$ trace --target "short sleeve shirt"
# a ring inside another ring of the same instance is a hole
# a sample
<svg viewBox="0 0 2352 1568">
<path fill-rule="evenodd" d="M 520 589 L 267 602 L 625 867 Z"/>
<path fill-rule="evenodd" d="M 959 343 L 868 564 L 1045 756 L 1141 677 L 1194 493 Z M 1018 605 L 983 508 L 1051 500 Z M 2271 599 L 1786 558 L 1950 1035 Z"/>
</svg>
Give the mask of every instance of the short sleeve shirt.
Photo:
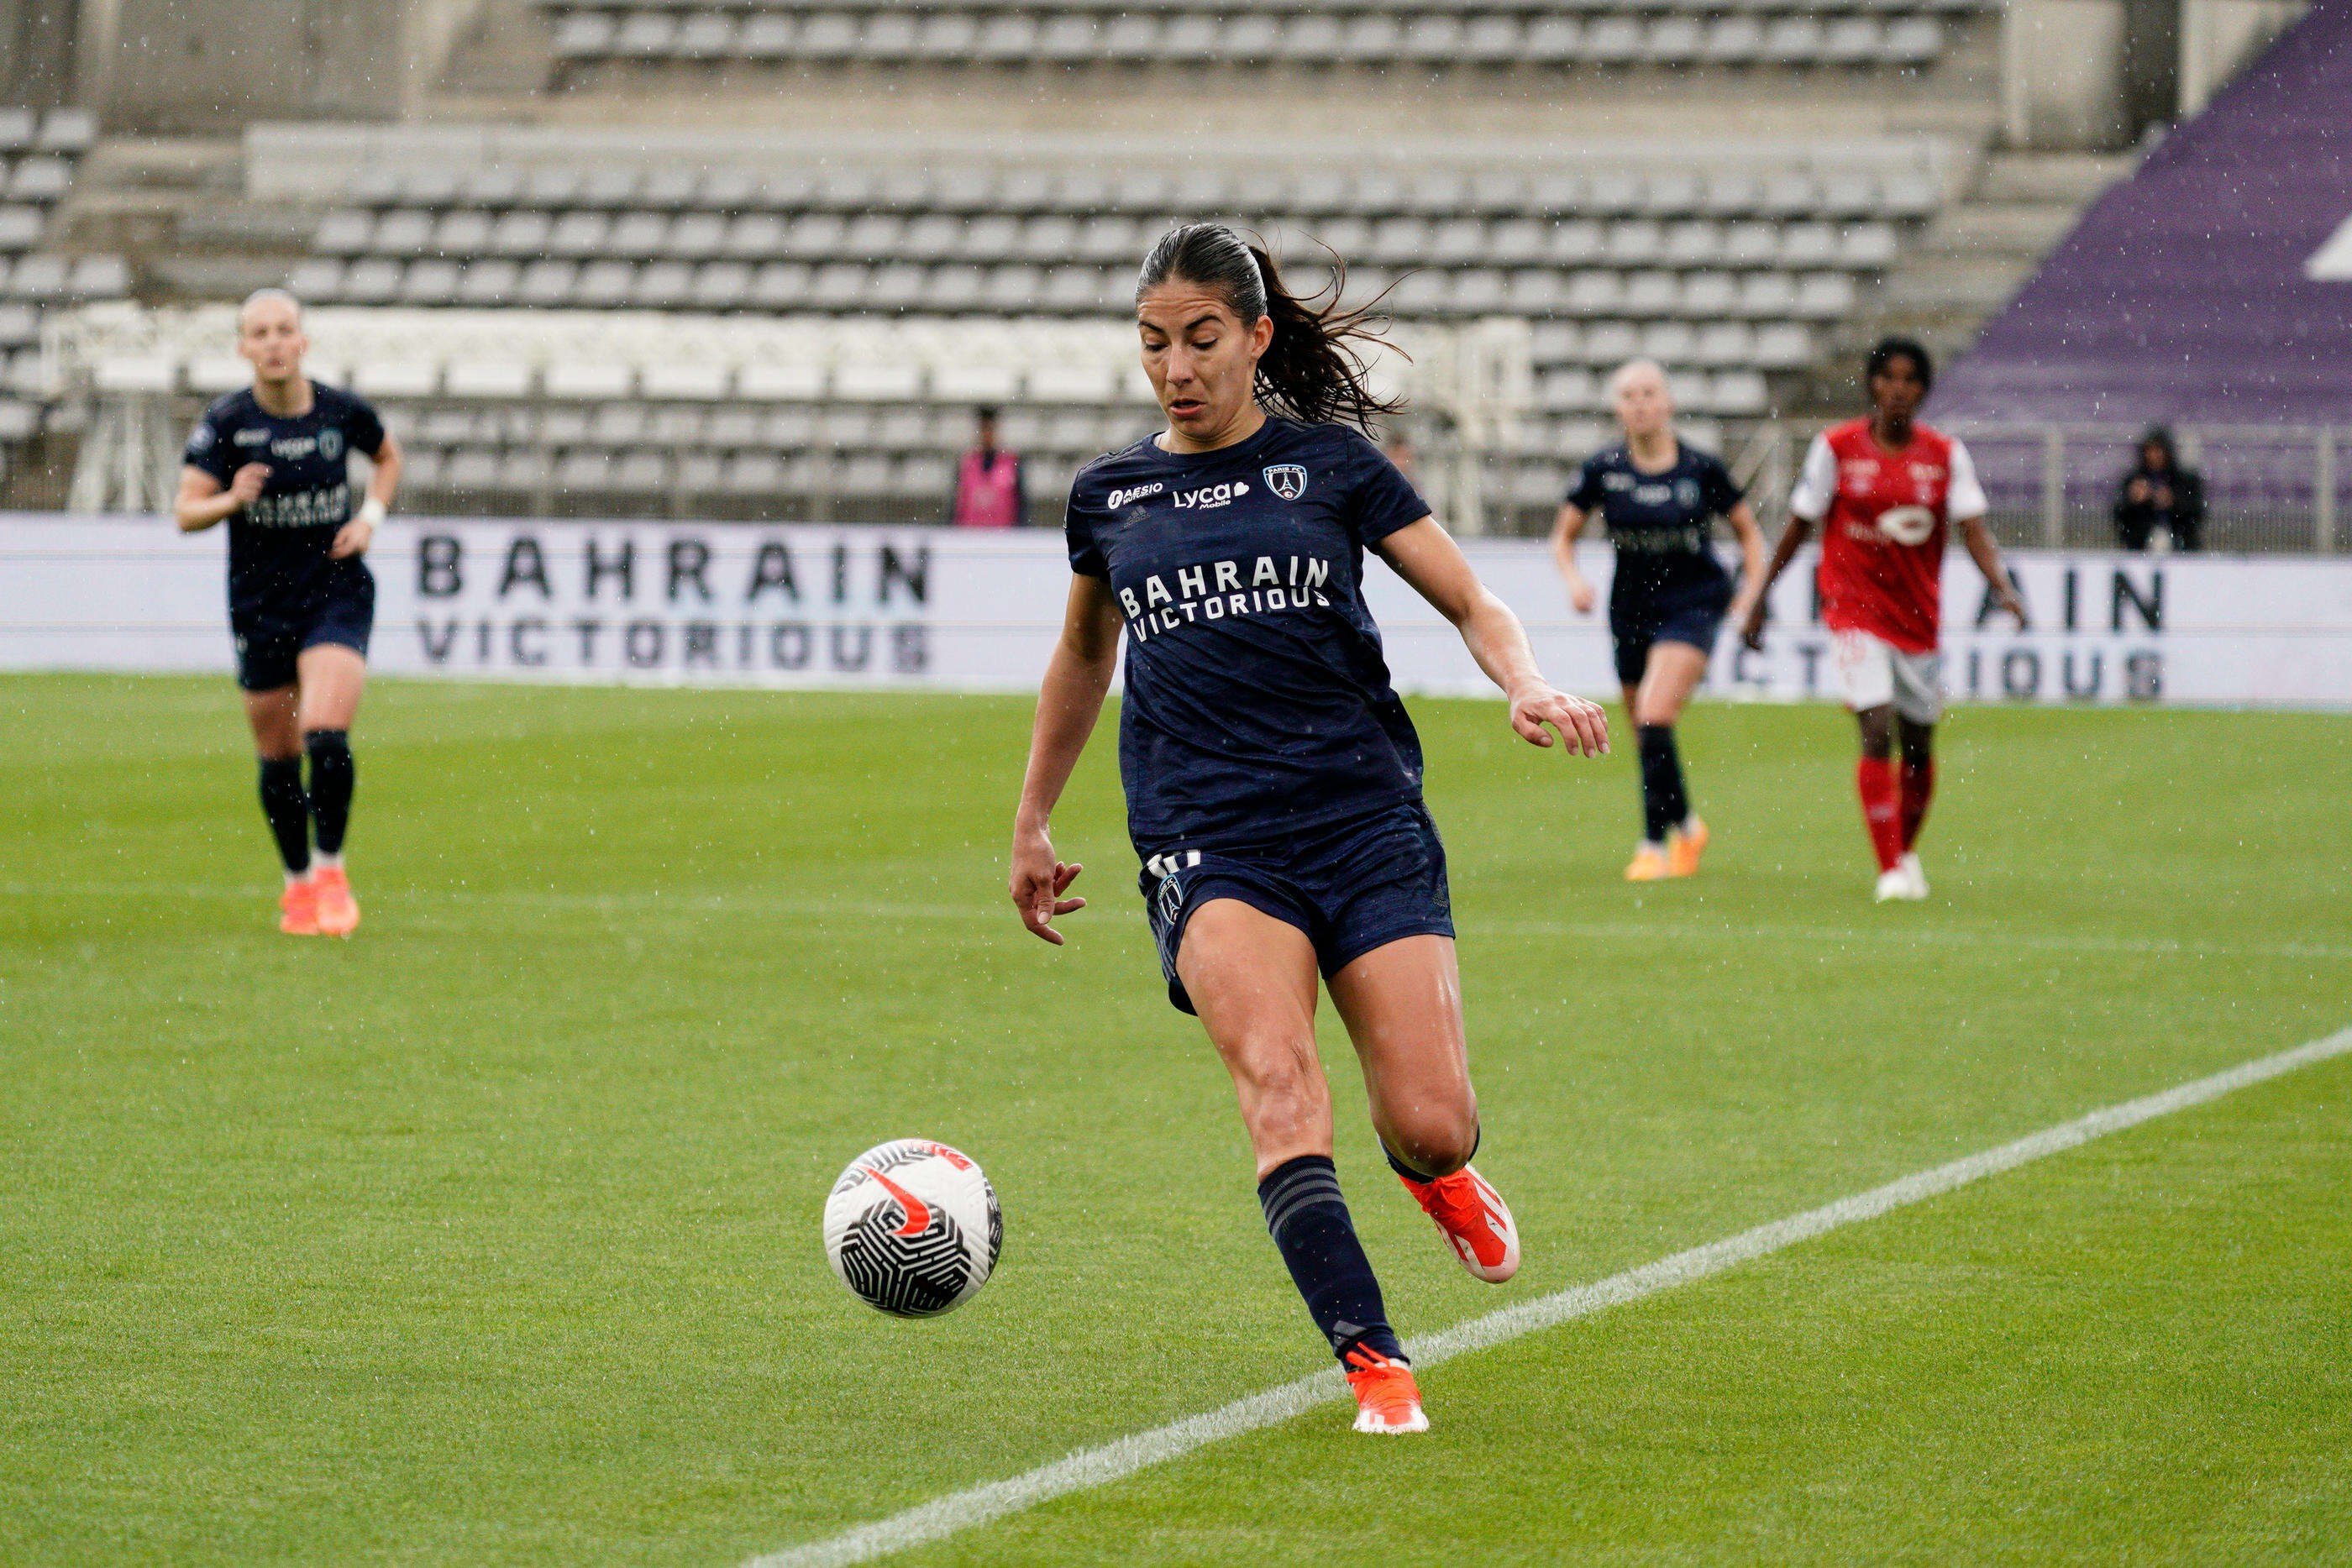
<svg viewBox="0 0 2352 1568">
<path fill-rule="evenodd" d="M 1363 549 L 1429 514 L 1428 506 L 1391 462 L 1353 429 L 1270 418 L 1250 439 L 1209 454 L 1168 454 L 1151 438 L 1087 465 L 1075 479 L 1065 520 L 1072 570 L 1108 581 L 1127 625 L 1120 756 L 1132 840 L 1142 856 L 1187 846 L 1231 848 L 1279 843 L 1296 831 L 1420 800 L 1423 760 L 1416 734 L 1391 683 L 1379 631 L 1363 602 Z"/>
<path fill-rule="evenodd" d="M 239 468 L 255 462 L 271 469 L 259 497 L 227 518 L 229 600 L 233 617 L 298 615 L 366 578 L 366 568 L 357 557 L 337 562 L 328 555 L 336 531 L 353 513 L 347 457 L 354 451 L 372 457 L 383 446 L 385 429 L 373 408 L 350 392 L 312 382 L 312 408 L 299 417 L 280 418 L 262 411 L 250 388 L 222 398 L 207 410 L 189 437 L 184 461 L 227 486 Z"/>
<path fill-rule="evenodd" d="M 1722 462 L 1711 455 L 1679 443 L 1675 463 L 1664 472 L 1649 473 L 1637 468 L 1622 444 L 1591 455 L 1579 470 L 1565 500 L 1588 515 L 1600 515 L 1618 555 L 1611 594 L 1613 612 L 1728 593 L 1729 580 L 1710 545 L 1712 518 L 1730 512 L 1743 497 Z"/>
<path fill-rule="evenodd" d="M 1906 448 L 1892 453 L 1878 444 L 1867 420 L 1853 420 L 1814 438 L 1790 500 L 1792 515 L 1822 526 L 1822 551 L 1817 575 L 1823 623 L 1833 631 L 1863 631 L 1908 653 L 1931 653 L 1939 643 L 1941 565 L 1951 523 L 1984 515 L 1988 504 L 1969 455 L 1961 441 L 1916 423 Z"/>
</svg>

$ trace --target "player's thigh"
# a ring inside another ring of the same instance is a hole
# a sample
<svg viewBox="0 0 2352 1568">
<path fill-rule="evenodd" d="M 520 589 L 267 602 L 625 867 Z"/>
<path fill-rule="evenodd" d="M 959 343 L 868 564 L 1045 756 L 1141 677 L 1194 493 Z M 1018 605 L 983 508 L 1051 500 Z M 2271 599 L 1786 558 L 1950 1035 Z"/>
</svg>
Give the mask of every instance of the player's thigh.
<svg viewBox="0 0 2352 1568">
<path fill-rule="evenodd" d="M 1896 694 L 1892 648 L 1881 639 L 1861 631 L 1841 630 L 1832 633 L 1832 663 L 1846 706 L 1856 713 L 1891 706 Z"/>
<path fill-rule="evenodd" d="M 1663 640 L 1652 643 L 1637 698 L 1636 723 L 1645 726 L 1672 725 L 1677 721 L 1691 695 L 1705 675 L 1708 661 L 1708 652 L 1688 642 Z"/>
<path fill-rule="evenodd" d="M 1468 1160 L 1476 1139 L 1477 1108 L 1470 1076 L 1455 943 L 1448 936 L 1421 934 L 1390 942 L 1355 958 L 1329 977 L 1328 989 L 1359 1054 L 1374 1125 L 1398 1155 L 1431 1175 L 1446 1175 Z"/>
<path fill-rule="evenodd" d="M 301 747 L 299 716 L 298 687 L 290 685 L 268 690 L 243 692 L 244 706 L 255 739 L 257 754 L 263 758 L 280 759 L 300 756 Z"/>
<path fill-rule="evenodd" d="M 301 729 L 351 729 L 365 685 L 366 667 L 364 657 L 356 650 L 340 643 L 321 643 L 304 648 L 298 657 Z"/>
<path fill-rule="evenodd" d="M 1307 1084 L 1320 1086 L 1321 1077 L 1313 1040 L 1318 975 L 1315 949 L 1305 932 L 1236 898 L 1217 896 L 1200 905 L 1187 919 L 1176 959 L 1177 974 L 1206 1031 L 1238 1083 L 1272 1090 Z"/>
<path fill-rule="evenodd" d="M 1943 702 L 1940 653 L 1916 653 L 1895 651 L 1889 655 L 1893 682 L 1893 704 L 1906 725 L 1930 728 L 1941 719 Z"/>
</svg>

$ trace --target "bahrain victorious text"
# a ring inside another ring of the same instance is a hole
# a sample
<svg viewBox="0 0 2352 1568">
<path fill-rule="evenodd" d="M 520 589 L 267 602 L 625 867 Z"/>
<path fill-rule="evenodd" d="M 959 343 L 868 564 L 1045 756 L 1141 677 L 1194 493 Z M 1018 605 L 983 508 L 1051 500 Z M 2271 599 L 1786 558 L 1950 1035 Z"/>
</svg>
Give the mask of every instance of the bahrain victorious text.
<svg viewBox="0 0 2352 1568">
<path fill-rule="evenodd" d="M 1321 589 L 1330 577 L 1328 560 L 1294 556 L 1284 558 L 1259 556 L 1250 565 L 1236 559 L 1224 559 L 1181 568 L 1174 573 L 1175 591 L 1158 574 L 1145 577 L 1139 590 L 1132 586 L 1118 589 L 1130 632 L 1137 642 L 1195 622 L 1329 605 Z"/>
</svg>

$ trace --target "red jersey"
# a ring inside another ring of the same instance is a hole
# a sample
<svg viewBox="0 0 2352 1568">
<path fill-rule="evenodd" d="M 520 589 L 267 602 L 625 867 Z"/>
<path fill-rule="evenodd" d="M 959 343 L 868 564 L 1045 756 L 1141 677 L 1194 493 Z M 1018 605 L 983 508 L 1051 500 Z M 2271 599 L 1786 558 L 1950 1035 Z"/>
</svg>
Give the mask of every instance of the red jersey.
<svg viewBox="0 0 2352 1568">
<path fill-rule="evenodd" d="M 1868 419 L 1856 419 L 1815 437 L 1790 499 L 1791 514 L 1823 526 L 1818 580 L 1823 623 L 1833 631 L 1863 631 L 1906 653 L 1933 653 L 1938 642 L 1941 566 L 1951 522 L 1984 515 L 1988 505 L 1968 451 L 1959 441 L 1916 423 L 1907 446 L 1891 453 L 1875 441 Z"/>
</svg>

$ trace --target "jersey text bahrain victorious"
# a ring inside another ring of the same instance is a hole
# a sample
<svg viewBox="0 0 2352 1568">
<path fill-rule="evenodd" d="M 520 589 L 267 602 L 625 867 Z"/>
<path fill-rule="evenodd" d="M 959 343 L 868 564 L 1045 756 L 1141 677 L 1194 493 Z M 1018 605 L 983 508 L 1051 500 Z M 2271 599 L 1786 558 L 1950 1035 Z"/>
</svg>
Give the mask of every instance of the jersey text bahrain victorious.
<svg viewBox="0 0 2352 1568">
<path fill-rule="evenodd" d="M 1988 505 L 1964 444 L 1923 424 L 1914 424 L 1910 442 L 1898 453 L 1878 444 L 1866 419 L 1856 419 L 1815 437 L 1790 500 L 1791 514 L 1823 526 L 1819 580 L 1823 623 L 1832 630 L 1864 631 L 1907 653 L 1932 653 L 1938 642 L 1941 565 L 1950 524 L 1983 515 Z"/>
<path fill-rule="evenodd" d="M 1169 454 L 1150 439 L 1087 466 L 1073 486 L 1065 526 L 1074 570 L 1108 580 L 1128 629 L 1120 750 L 1130 830 L 1139 853 L 1170 846 L 1231 847 L 1283 842 L 1298 831 L 1419 800 L 1423 762 L 1417 737 L 1391 684 L 1378 630 L 1362 602 L 1362 549 L 1430 511 L 1402 474 L 1356 431 L 1271 419 L 1248 440 L 1208 454 Z"/>
</svg>

